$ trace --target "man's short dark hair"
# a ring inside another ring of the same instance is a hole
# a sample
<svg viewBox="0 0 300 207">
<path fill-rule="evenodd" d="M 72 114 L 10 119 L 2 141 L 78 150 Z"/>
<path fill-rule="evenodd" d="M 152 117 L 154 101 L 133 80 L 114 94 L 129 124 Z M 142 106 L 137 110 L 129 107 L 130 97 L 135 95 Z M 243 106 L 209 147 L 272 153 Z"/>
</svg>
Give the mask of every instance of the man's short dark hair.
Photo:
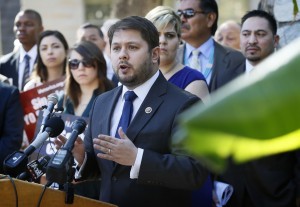
<svg viewBox="0 0 300 207">
<path fill-rule="evenodd" d="M 114 33 L 117 31 L 130 29 L 135 30 L 140 32 L 143 39 L 148 43 L 149 49 L 150 51 L 154 48 L 159 46 L 159 34 L 156 28 L 151 21 L 150 21 L 145 18 L 137 16 L 132 16 L 119 20 L 118 22 L 111 26 L 108 32 L 109 41 L 110 45 L 111 45 Z"/>
<path fill-rule="evenodd" d="M 86 23 L 82 25 L 78 28 L 83 29 L 93 28 L 96 29 L 98 31 L 99 35 L 102 39 L 104 39 L 104 35 L 100 28 L 101 27 L 99 27 L 96 25 L 90 23 Z"/>
<path fill-rule="evenodd" d="M 214 35 L 217 29 L 218 25 L 217 26 L 218 20 L 218 15 L 219 17 L 218 10 L 218 6 L 216 1 L 214 0 L 200 0 L 199 8 L 203 11 L 207 13 L 210 13 L 211 12 L 216 14 L 216 18 L 215 21 L 212 26 L 211 31 L 211 35 Z"/>
<path fill-rule="evenodd" d="M 258 17 L 265 18 L 269 23 L 270 28 L 274 36 L 275 35 L 277 34 L 277 23 L 274 17 L 274 16 L 267 12 L 262 10 L 253 10 L 248 12 L 242 17 L 241 22 L 242 27 L 244 23 L 248 18 L 254 17 Z"/>
<path fill-rule="evenodd" d="M 27 9 L 23 11 L 24 14 L 28 14 L 33 16 L 34 18 L 35 19 L 36 19 L 39 24 L 42 25 L 42 20 L 41 15 L 36 11 L 31 9 Z"/>
</svg>

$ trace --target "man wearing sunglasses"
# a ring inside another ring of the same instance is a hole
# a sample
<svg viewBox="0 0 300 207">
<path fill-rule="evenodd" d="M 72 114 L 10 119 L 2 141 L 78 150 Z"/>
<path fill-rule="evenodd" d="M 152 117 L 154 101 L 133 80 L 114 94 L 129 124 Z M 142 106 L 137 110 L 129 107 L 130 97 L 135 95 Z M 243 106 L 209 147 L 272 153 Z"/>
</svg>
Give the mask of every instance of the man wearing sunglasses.
<svg viewBox="0 0 300 207">
<path fill-rule="evenodd" d="M 178 55 L 179 60 L 184 64 L 189 66 L 202 72 L 205 77 L 209 87 L 210 92 L 214 91 L 244 72 L 243 63 L 245 59 L 243 55 L 239 52 L 223 46 L 214 41 L 213 36 L 217 30 L 218 12 L 218 7 L 215 0 L 180 0 L 177 12 L 181 19 L 182 25 L 182 38 L 185 42 L 183 46 L 179 48 Z M 197 50 L 197 54 L 193 52 Z M 196 58 L 196 64 L 194 64 Z"/>
</svg>

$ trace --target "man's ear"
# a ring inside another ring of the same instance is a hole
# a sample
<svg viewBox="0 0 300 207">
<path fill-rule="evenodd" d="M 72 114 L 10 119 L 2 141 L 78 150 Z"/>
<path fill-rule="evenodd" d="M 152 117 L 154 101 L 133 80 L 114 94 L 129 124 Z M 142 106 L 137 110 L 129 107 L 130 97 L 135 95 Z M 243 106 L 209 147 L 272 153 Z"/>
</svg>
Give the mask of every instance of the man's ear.
<svg viewBox="0 0 300 207">
<path fill-rule="evenodd" d="M 159 63 L 160 53 L 160 47 L 156 46 L 158 47 L 153 48 L 152 51 L 152 62 L 155 63 Z"/>
<path fill-rule="evenodd" d="M 210 29 L 212 27 L 215 22 L 217 17 L 216 13 L 212 12 L 209 12 L 207 15 L 207 25 Z"/>
<path fill-rule="evenodd" d="M 279 43 L 280 37 L 279 35 L 274 35 L 274 47 L 277 48 Z"/>
</svg>

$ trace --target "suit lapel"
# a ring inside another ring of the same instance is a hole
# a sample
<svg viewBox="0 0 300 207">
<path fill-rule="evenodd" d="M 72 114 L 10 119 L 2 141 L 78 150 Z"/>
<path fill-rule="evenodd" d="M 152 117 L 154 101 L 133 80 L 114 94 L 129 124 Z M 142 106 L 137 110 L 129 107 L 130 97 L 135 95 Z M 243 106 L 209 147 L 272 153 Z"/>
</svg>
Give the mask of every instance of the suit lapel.
<svg viewBox="0 0 300 207">
<path fill-rule="evenodd" d="M 216 81 L 217 76 L 220 71 L 217 71 L 221 68 L 226 68 L 226 62 L 224 62 L 224 58 L 225 54 L 223 48 L 218 46 L 220 45 L 214 41 L 214 46 L 215 48 L 213 65 L 212 70 L 212 75 L 211 80 L 209 86 L 211 92 L 213 90 L 217 80 Z M 221 65 L 224 67 L 219 67 L 219 65 Z"/>
<path fill-rule="evenodd" d="M 104 106 L 108 106 L 104 108 L 102 110 L 103 117 L 107 117 L 107 118 L 104 122 L 103 133 L 108 135 L 110 134 L 111 122 L 111 121 L 115 107 L 115 106 L 122 91 L 122 87 L 121 86 L 117 88 L 113 91 L 113 95 L 112 98 L 104 100 L 107 101 L 102 105 Z"/>
<path fill-rule="evenodd" d="M 20 52 L 18 49 L 17 51 L 13 56 L 12 67 L 14 67 L 15 74 L 14 72 L 13 76 L 13 84 L 18 87 L 19 77 L 19 72 Z"/>
<path fill-rule="evenodd" d="M 135 140 L 138 134 L 150 120 L 151 118 L 156 112 L 159 107 L 163 102 L 163 100 L 162 96 L 166 93 L 167 83 L 162 74 L 160 73 L 159 77 L 157 79 L 150 90 L 145 99 L 141 105 L 136 115 L 130 124 L 127 130 L 127 136 L 133 141 Z"/>
</svg>

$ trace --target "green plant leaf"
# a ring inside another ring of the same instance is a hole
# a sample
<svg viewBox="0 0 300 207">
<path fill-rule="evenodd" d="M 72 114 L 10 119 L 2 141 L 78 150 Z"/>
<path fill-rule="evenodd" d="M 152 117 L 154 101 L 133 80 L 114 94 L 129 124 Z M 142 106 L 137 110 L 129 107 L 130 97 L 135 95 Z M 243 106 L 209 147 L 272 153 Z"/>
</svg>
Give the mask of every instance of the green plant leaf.
<svg viewBox="0 0 300 207">
<path fill-rule="evenodd" d="M 294 4 L 293 9 L 293 13 L 295 18 L 297 14 L 298 14 L 299 10 L 299 9 L 298 5 L 297 0 L 293 0 L 293 6 Z"/>
<path fill-rule="evenodd" d="M 212 171 L 219 172 L 224 170 L 229 159 L 237 163 L 241 163 L 264 156 L 270 155 L 296 149 L 300 147 L 300 64 L 300 38 L 298 40 L 288 45 L 262 62 L 252 73 L 243 75 L 217 91 L 211 98 L 211 104 L 205 105 L 199 103 L 183 113 L 179 120 L 180 124 L 180 130 L 174 137 L 173 142 L 174 146 L 179 145 L 183 147 L 190 153 L 206 164 Z"/>
</svg>

